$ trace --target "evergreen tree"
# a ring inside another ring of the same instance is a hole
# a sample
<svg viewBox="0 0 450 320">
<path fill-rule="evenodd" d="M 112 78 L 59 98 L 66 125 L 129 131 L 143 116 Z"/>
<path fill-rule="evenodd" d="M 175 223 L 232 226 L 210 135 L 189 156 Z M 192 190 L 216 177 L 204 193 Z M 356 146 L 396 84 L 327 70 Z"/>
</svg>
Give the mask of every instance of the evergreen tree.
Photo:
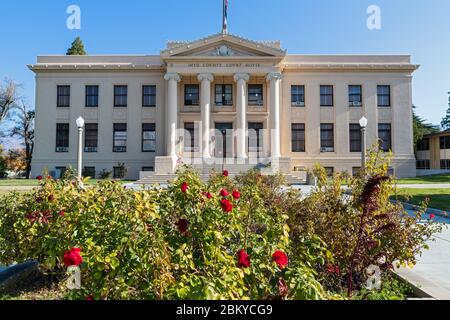
<svg viewBox="0 0 450 320">
<path fill-rule="evenodd" d="M 446 115 L 443 119 L 441 123 L 443 130 L 450 130 L 450 91 L 449 94 L 449 108 L 447 110 Z"/>
<path fill-rule="evenodd" d="M 418 146 L 417 145 L 417 142 L 421 140 L 423 137 L 425 135 L 438 132 L 440 131 L 438 126 L 428 123 L 426 123 L 424 119 L 417 115 L 415 111 L 416 107 L 417 106 L 413 106 L 413 118 L 414 140 L 414 147 Z"/>
<path fill-rule="evenodd" d="M 66 54 L 67 55 L 87 55 L 87 54 L 85 50 L 84 45 L 80 37 L 77 37 L 72 43 L 71 47 L 68 50 Z"/>
</svg>

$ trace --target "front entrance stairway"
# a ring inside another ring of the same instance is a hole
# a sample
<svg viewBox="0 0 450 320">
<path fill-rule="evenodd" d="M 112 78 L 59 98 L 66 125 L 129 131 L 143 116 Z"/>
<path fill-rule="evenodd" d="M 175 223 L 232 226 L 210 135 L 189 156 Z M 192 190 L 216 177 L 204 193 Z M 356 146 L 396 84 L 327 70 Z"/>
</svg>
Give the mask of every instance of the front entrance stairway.
<svg viewBox="0 0 450 320">
<path fill-rule="evenodd" d="M 221 173 L 224 170 L 228 170 L 230 178 L 253 169 L 260 171 L 264 175 L 268 175 L 272 174 L 270 168 L 263 165 L 243 164 L 226 164 L 224 165 L 220 164 L 206 165 L 208 164 L 198 165 L 195 164 L 191 166 L 199 172 L 200 176 L 203 181 L 207 181 L 212 171 Z M 176 174 L 159 174 L 156 172 L 141 172 L 141 179 L 135 183 L 137 184 L 144 185 L 166 184 L 170 183 L 176 179 Z M 286 184 L 290 186 L 295 185 L 305 185 L 307 182 L 307 178 L 306 173 L 293 173 L 289 174 L 284 174 L 285 178 Z"/>
</svg>

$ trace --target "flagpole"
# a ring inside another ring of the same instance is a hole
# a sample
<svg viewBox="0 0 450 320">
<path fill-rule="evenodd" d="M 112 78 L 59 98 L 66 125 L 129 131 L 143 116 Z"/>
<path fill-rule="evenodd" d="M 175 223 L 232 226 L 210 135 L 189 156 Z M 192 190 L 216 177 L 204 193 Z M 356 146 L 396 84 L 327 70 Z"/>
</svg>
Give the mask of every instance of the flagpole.
<svg viewBox="0 0 450 320">
<path fill-rule="evenodd" d="M 228 33 L 227 19 L 228 1 L 229 0 L 223 0 L 223 18 L 222 29 L 222 33 L 224 34 Z"/>
</svg>

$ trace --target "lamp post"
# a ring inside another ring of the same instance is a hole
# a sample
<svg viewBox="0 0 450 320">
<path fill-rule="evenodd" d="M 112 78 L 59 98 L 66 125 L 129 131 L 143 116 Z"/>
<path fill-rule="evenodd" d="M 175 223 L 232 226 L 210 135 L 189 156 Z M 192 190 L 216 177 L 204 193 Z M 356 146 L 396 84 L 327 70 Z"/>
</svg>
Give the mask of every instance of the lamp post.
<svg viewBox="0 0 450 320">
<path fill-rule="evenodd" d="M 78 180 L 81 184 L 82 180 L 82 164 L 83 144 L 83 130 L 85 122 L 85 120 L 81 117 L 80 117 L 76 120 L 76 124 L 78 128 L 78 142 L 77 167 L 77 174 Z"/>
<path fill-rule="evenodd" d="M 366 128 L 368 123 L 368 119 L 363 116 L 360 120 L 359 123 L 360 124 L 362 137 L 361 136 L 362 144 L 362 157 L 361 161 L 362 161 L 361 165 L 361 169 L 363 173 L 365 171 L 366 163 Z"/>
</svg>

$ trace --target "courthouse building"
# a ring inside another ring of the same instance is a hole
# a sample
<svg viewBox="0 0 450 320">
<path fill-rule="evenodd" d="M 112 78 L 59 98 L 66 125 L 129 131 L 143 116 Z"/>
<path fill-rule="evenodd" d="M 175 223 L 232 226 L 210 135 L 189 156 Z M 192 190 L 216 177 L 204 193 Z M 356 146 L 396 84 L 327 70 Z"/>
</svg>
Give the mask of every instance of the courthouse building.
<svg viewBox="0 0 450 320">
<path fill-rule="evenodd" d="M 116 177 L 120 175 L 120 162 L 128 169 L 127 178 L 134 179 L 141 177 L 173 174 L 178 164 L 193 162 L 198 169 L 222 165 L 235 173 L 259 165 L 289 174 L 309 169 L 319 162 L 330 172 L 345 171 L 352 173 L 361 168 L 361 129 L 358 123 L 364 115 L 368 120 L 366 133 L 368 146 L 379 142 L 384 151 L 393 151 L 392 169 L 398 177 L 416 176 L 416 162 L 413 147 L 412 102 L 412 74 L 419 66 L 412 64 L 408 55 L 311 55 L 287 54 L 278 41 L 254 41 L 226 33 L 219 33 L 196 41 L 169 42 L 159 55 L 39 56 L 36 64 L 28 66 L 36 75 L 36 143 L 31 172 L 35 177 L 45 169 L 57 177 L 69 164 L 76 168 L 78 132 L 75 121 L 81 115 L 85 120 L 83 166 L 86 175 L 97 176 L 104 169 L 111 171 Z"/>
</svg>

